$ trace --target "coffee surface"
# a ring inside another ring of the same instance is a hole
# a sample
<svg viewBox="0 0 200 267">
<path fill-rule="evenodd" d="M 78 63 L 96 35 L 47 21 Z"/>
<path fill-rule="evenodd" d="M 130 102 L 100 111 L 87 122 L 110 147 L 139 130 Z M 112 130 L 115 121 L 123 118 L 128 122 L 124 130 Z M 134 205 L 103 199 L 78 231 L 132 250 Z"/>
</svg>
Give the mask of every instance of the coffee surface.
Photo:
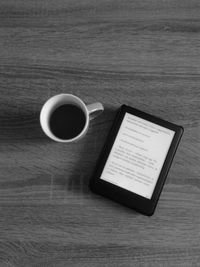
<svg viewBox="0 0 200 267">
<path fill-rule="evenodd" d="M 60 106 L 56 109 L 53 112 L 50 118 L 50 128 L 52 132 L 57 138 L 64 139 L 71 139 L 75 137 L 80 134 L 84 127 L 86 122 L 86 117 L 83 111 L 78 107 L 74 105 L 70 104 L 65 104 L 61 106 Z"/>
</svg>

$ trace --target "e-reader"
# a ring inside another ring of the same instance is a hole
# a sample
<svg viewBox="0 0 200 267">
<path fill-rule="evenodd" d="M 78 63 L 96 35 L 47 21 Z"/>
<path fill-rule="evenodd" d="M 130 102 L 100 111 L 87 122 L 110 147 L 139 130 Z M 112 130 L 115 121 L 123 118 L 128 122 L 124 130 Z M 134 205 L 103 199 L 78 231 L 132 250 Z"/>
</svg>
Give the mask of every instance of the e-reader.
<svg viewBox="0 0 200 267">
<path fill-rule="evenodd" d="M 117 114 L 99 158 L 93 175 L 90 181 L 90 187 L 93 192 L 100 194 L 136 210 L 137 211 L 146 215 L 153 215 L 169 170 L 183 132 L 183 127 L 128 106 L 122 105 Z"/>
</svg>

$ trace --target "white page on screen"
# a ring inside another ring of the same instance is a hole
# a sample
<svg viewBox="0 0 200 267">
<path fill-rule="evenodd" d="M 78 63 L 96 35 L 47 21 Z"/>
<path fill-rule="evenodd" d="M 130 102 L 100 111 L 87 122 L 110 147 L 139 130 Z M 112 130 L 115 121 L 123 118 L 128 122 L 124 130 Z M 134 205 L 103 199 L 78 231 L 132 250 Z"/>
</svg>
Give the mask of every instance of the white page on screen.
<svg viewBox="0 0 200 267">
<path fill-rule="evenodd" d="M 149 199 L 151 198 L 159 176 L 173 138 L 175 133 L 175 132 L 171 130 L 153 123 L 131 114 L 126 113 L 123 120 L 110 153 L 100 178 L 111 183 Z"/>
</svg>

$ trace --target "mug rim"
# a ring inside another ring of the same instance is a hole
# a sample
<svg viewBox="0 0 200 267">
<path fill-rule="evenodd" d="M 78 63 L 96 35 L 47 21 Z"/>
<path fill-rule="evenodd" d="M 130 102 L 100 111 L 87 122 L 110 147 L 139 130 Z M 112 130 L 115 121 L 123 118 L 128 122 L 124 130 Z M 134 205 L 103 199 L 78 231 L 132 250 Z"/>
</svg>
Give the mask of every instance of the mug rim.
<svg viewBox="0 0 200 267">
<path fill-rule="evenodd" d="M 68 94 L 63 93 L 59 94 L 58 94 L 51 97 L 44 103 L 40 112 L 40 124 L 43 131 L 48 137 L 55 141 L 65 143 L 69 143 L 77 141 L 85 135 L 87 131 L 89 124 L 89 113 L 86 105 L 83 101 L 83 100 L 76 96 L 72 94 Z M 50 113 L 50 112 L 56 104 L 56 102 L 54 103 L 50 103 L 53 101 L 57 99 L 57 103 L 64 98 L 66 98 L 67 101 L 68 96 L 69 97 L 72 99 L 76 99 L 75 100 L 82 105 L 79 105 L 79 106 L 84 113 L 86 117 L 86 121 L 84 127 L 80 133 L 76 136 L 70 139 L 61 139 L 55 136 L 51 130 L 48 122 L 48 118 L 44 118 L 47 117 Z M 49 108 L 48 106 L 48 105 L 52 105 Z M 46 119 L 46 120 L 44 123 L 44 119 Z M 49 109 L 47 112 L 48 107 Z M 46 112 L 47 114 L 44 113 Z"/>
</svg>

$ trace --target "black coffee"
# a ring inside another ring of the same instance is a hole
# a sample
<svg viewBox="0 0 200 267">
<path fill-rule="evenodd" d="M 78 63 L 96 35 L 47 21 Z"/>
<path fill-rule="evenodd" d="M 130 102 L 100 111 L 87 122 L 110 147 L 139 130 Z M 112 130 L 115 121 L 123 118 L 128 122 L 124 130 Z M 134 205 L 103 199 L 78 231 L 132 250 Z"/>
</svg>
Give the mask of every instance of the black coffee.
<svg viewBox="0 0 200 267">
<path fill-rule="evenodd" d="M 57 137 L 61 139 L 71 139 L 75 137 L 80 134 L 84 127 L 86 122 L 86 117 L 83 111 L 78 107 L 74 105 L 70 104 L 65 104 L 61 106 L 54 110 L 50 118 L 50 128 L 53 134 Z"/>
</svg>

